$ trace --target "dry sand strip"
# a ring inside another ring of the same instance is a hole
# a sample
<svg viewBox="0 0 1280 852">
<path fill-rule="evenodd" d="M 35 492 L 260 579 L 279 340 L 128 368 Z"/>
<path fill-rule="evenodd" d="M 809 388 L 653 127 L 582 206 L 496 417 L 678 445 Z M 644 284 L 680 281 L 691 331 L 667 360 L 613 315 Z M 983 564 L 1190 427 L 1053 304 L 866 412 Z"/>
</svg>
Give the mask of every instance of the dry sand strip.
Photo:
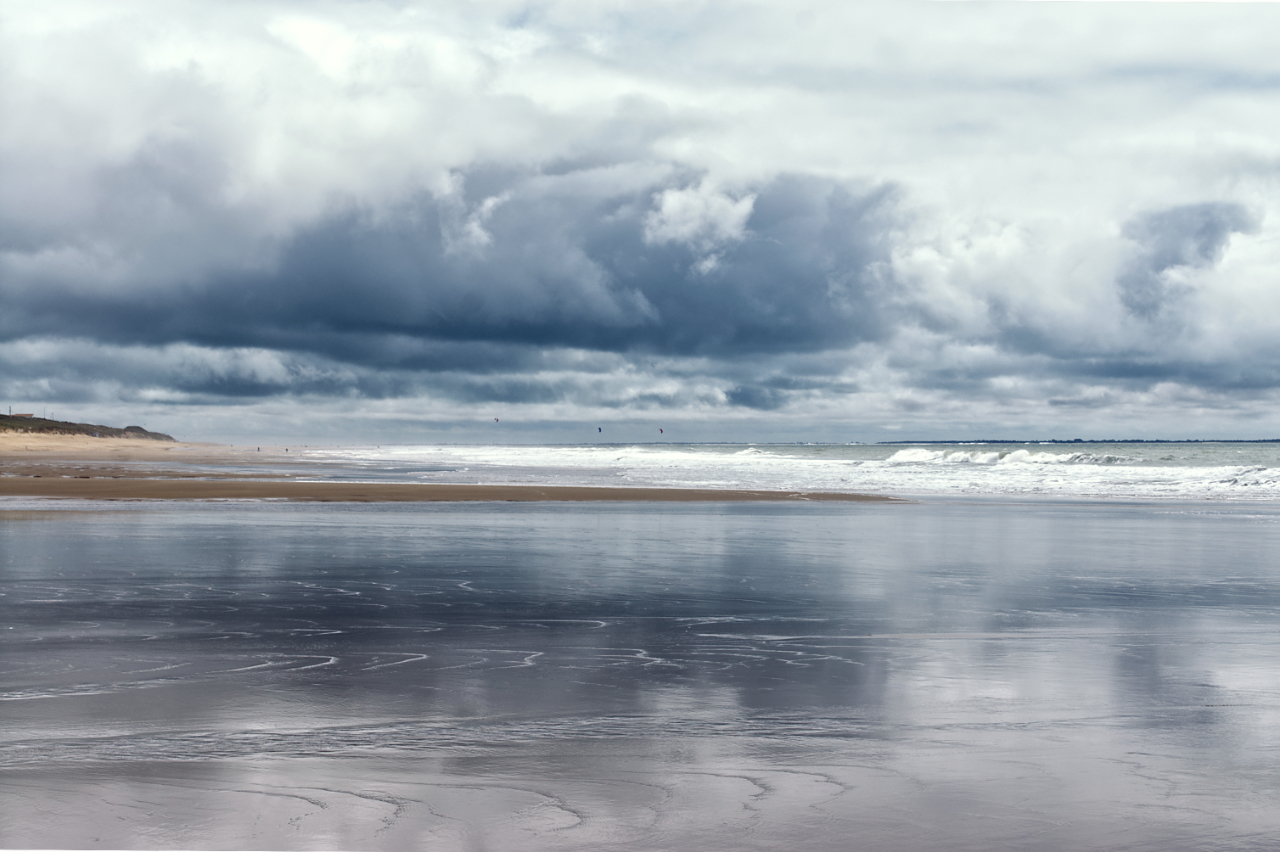
<svg viewBox="0 0 1280 852">
<path fill-rule="evenodd" d="M 237 447 L 208 443 L 170 442 L 140 439 L 96 438 L 80 435 L 59 435 L 0 432 L 0 464 L 20 462 L 51 462 L 75 460 L 92 460 L 98 462 L 142 462 L 151 461 L 197 463 L 239 463 L 274 460 L 273 452 L 285 459 L 290 458 L 279 448 L 267 448 L 268 452 L 260 452 L 254 447 Z"/>
<path fill-rule="evenodd" d="M 198 500 L 265 499 L 314 502 L 657 502 L 745 502 L 788 501 L 903 502 L 890 497 L 846 493 L 658 488 L 382 483 L 161 479 L 133 479 L 0 476 L 0 496 L 103 500 Z"/>
</svg>

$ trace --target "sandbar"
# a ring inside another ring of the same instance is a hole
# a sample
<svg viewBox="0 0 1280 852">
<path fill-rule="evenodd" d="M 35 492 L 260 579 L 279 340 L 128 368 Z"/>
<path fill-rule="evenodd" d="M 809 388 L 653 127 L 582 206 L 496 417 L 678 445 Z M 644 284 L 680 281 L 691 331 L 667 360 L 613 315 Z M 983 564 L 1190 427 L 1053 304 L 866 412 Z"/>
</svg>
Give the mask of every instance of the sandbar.
<svg viewBox="0 0 1280 852">
<path fill-rule="evenodd" d="M 235 447 L 216 444 L 169 442 L 135 439 L 0 433 L 0 497 L 31 497 L 94 500 L 274 500 L 314 502 L 718 502 L 805 501 L 890 502 L 896 499 L 879 495 L 827 492 L 666 488 L 327 481 L 314 479 L 314 469 L 306 464 L 306 452 L 278 447 Z"/>
</svg>

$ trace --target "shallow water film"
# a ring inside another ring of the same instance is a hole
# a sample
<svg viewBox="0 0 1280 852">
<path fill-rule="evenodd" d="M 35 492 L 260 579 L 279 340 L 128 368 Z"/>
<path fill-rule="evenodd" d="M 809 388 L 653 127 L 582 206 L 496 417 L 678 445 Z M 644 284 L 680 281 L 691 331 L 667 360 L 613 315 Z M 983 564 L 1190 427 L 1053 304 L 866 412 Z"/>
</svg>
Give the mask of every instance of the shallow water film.
<svg viewBox="0 0 1280 852">
<path fill-rule="evenodd" d="M 562 850 L 1272 849 L 1280 830 L 1280 628 L 1280 509 L 1259 505 L 935 502 L 908 504 L 489 505 L 71 504 L 0 511 L 0 844 L 7 848 Z"/>
</svg>

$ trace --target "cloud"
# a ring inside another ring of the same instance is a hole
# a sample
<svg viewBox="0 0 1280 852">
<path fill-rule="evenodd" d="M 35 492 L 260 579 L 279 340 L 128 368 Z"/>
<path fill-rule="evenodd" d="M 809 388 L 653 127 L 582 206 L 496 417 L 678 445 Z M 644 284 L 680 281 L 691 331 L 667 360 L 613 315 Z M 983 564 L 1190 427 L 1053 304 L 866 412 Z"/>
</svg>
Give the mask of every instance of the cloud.
<svg viewBox="0 0 1280 852">
<path fill-rule="evenodd" d="M 646 242 L 658 244 L 673 242 L 682 243 L 708 252 L 723 244 L 741 241 L 755 201 L 755 195 L 749 195 L 736 199 L 703 184 L 697 187 L 663 190 L 657 198 L 657 208 L 646 215 L 644 235 Z"/>
<path fill-rule="evenodd" d="M 269 268 L 223 272 L 162 290 L 123 287 L 84 292 L 79 275 L 46 276 L 20 296 L 14 293 L 3 328 L 9 334 L 76 334 L 129 343 L 255 346 L 335 355 L 357 362 L 392 366 L 382 337 L 461 342 L 471 341 L 670 354 L 725 354 L 820 349 L 847 345 L 882 335 L 877 277 L 887 259 L 886 235 L 896 215 L 892 189 L 854 187 L 808 178 L 779 177 L 758 188 L 732 242 L 722 243 L 716 270 L 700 267 L 701 247 L 681 240 L 654 240 L 652 222 L 670 209 L 666 199 L 698 189 L 667 188 L 627 169 L 591 169 L 561 175 L 523 174 L 509 179 L 499 192 L 467 206 L 465 199 L 420 193 L 393 211 L 341 210 L 290 236 Z M 483 220 L 483 236 L 459 251 L 457 232 L 476 233 Z"/>
<path fill-rule="evenodd" d="M 1221 425 L 1265 402 L 1280 383 L 1280 297 L 1275 288 L 1280 67 L 1266 35 L 1279 20 L 1275 8 L 1135 7 L 1143 4 L 759 4 L 269 3 L 228 6 L 136 2 L 5 9 L 0 39 L 0 251 L 0 389 L 18 404 L 60 399 L 101 406 L 148 403 L 200 423 L 195 411 L 335 411 L 357 403 L 463 421 L 499 404 L 546 423 L 652 415 L 717 423 L 740 438 L 804 427 L 846 436 L 851 422 L 868 437 L 923 422 L 933 431 L 1071 427 L 1178 422 L 1191 409 Z"/>
<path fill-rule="evenodd" d="M 1179 283 L 1176 276 L 1180 271 L 1202 269 L 1220 262 L 1232 235 L 1239 233 L 1257 233 L 1259 222 L 1243 205 L 1236 203 L 1202 203 L 1175 207 L 1142 214 L 1125 223 L 1121 233 L 1137 244 L 1138 252 L 1117 280 L 1121 300 L 1129 311 L 1140 318 L 1149 319 L 1158 315 L 1185 292 L 1186 286 Z"/>
</svg>

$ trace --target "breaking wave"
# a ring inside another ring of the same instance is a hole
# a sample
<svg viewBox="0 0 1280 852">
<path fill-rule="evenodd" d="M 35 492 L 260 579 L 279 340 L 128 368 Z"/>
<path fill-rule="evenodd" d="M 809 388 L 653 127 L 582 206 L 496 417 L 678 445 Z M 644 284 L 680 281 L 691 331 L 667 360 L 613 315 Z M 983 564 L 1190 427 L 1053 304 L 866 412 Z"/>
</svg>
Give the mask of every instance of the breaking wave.
<svg viewBox="0 0 1280 852">
<path fill-rule="evenodd" d="M 1124 464 L 1142 462 L 1141 458 L 1110 454 L 1099 454 L 1083 452 L 1075 452 L 1063 454 L 1040 451 L 1032 452 L 1024 449 L 987 451 L 949 450 L 933 450 L 922 448 L 911 448 L 898 451 L 888 459 L 888 463 L 903 464 L 938 463 L 953 464 L 1084 464 L 1105 465 Z"/>
<path fill-rule="evenodd" d="M 762 444 L 752 445 L 665 444 L 524 446 L 420 446 L 313 451 L 308 457 L 338 476 L 357 468 L 361 478 L 395 479 L 411 469 L 414 481 L 462 483 L 830 491 L 901 495 L 1017 495 L 1071 498 L 1280 499 L 1280 444 L 1184 443 L 1112 443 L 1060 446 L 1042 444 L 920 445 L 915 446 Z"/>
</svg>

